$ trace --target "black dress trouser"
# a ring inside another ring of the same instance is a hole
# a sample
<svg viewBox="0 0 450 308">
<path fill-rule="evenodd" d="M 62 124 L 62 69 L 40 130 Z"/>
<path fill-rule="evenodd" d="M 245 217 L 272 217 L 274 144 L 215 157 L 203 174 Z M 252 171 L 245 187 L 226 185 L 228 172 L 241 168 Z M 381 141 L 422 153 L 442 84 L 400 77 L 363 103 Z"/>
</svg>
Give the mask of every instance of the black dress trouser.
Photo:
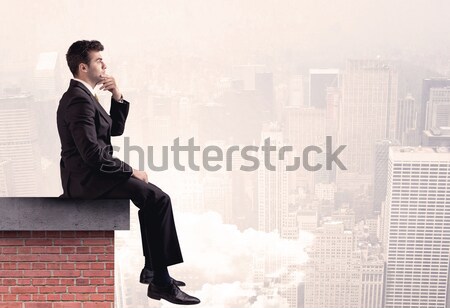
<svg viewBox="0 0 450 308">
<path fill-rule="evenodd" d="M 184 262 L 182 256 L 175 225 L 170 197 L 158 187 L 150 183 L 146 183 L 135 178 L 130 178 L 126 181 L 116 186 L 110 191 L 100 197 L 105 198 L 130 199 L 139 209 L 139 218 L 144 256 L 151 259 L 153 268 L 160 268 Z"/>
</svg>

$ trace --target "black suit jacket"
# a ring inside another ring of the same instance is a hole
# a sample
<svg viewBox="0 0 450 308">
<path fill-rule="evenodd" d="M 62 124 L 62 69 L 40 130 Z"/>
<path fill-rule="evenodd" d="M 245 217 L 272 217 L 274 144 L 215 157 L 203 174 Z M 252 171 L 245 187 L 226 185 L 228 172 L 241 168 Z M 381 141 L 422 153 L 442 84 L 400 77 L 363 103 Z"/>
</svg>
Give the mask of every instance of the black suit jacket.
<svg viewBox="0 0 450 308">
<path fill-rule="evenodd" d="M 120 103 L 111 98 L 111 106 L 109 115 L 85 86 L 76 80 L 71 80 L 69 87 L 60 100 L 57 112 L 57 123 L 61 144 L 61 155 L 60 168 L 63 192 L 61 197 L 95 199 L 131 177 L 132 169 L 129 165 L 112 156 L 111 136 L 118 136 L 123 133 L 129 109 L 129 102 Z"/>
</svg>

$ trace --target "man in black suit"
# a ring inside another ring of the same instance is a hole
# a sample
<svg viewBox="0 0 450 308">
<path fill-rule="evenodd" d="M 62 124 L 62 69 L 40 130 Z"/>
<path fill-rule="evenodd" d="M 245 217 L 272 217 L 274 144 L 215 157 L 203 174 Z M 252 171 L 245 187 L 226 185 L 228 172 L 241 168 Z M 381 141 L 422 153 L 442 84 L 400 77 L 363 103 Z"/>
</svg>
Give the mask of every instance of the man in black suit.
<svg viewBox="0 0 450 308">
<path fill-rule="evenodd" d="M 162 298 L 177 304 L 196 304 L 201 301 L 180 290 L 178 286 L 186 285 L 170 277 L 167 266 L 183 262 L 174 221 L 170 197 L 160 189 L 149 182 L 146 172 L 134 169 L 126 163 L 112 156 L 111 136 L 118 136 L 123 133 L 130 104 L 124 99 L 113 77 L 105 74 L 106 66 L 100 53 L 104 48 L 100 42 L 83 40 L 73 43 L 68 50 L 66 57 L 68 65 L 74 77 L 71 81 L 68 89 L 61 98 L 57 112 L 57 125 L 62 147 L 60 166 L 63 193 L 62 197 L 90 199 L 101 198 L 128 198 L 138 207 L 145 264 L 140 276 L 140 283 L 149 283 L 148 296 L 158 300 Z M 94 89 L 97 85 L 101 85 L 100 90 L 112 92 L 110 113 L 108 114 L 99 103 Z"/>
</svg>

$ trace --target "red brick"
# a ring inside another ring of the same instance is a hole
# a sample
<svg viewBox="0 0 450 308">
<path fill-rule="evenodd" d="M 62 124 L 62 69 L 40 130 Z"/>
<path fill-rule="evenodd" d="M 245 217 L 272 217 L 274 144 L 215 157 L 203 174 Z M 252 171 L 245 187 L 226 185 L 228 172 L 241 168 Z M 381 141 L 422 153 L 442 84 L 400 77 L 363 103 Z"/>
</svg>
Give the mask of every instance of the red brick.
<svg viewBox="0 0 450 308">
<path fill-rule="evenodd" d="M 102 294 L 91 294 L 89 298 L 92 301 L 105 301 L 105 296 Z"/>
<path fill-rule="evenodd" d="M 31 247 L 27 247 L 23 246 L 25 247 L 18 247 L 17 249 L 17 253 L 20 254 L 31 254 Z"/>
<path fill-rule="evenodd" d="M 16 301 L 17 299 L 17 295 L 15 294 L 6 294 L 4 295 L 3 296 L 3 301 Z"/>
<path fill-rule="evenodd" d="M 61 253 L 64 254 L 71 254 L 75 253 L 76 249 L 76 247 L 71 247 L 63 246 L 65 247 L 61 247 Z"/>
<path fill-rule="evenodd" d="M 41 254 L 45 253 L 45 247 L 39 246 L 33 247 L 35 246 L 31 247 L 31 253 L 34 254 Z"/>
<path fill-rule="evenodd" d="M 100 261 L 110 261 L 114 262 L 114 255 L 112 254 L 108 255 L 98 255 L 97 257 L 99 262 Z"/>
<path fill-rule="evenodd" d="M 82 305 L 84 304 L 80 303 L 75 303 L 75 302 L 73 303 L 54 303 L 53 308 L 81 308 L 83 307 Z"/>
<path fill-rule="evenodd" d="M 105 285 L 105 279 L 103 278 L 93 278 L 95 279 L 90 279 L 89 282 L 90 285 Z"/>
<path fill-rule="evenodd" d="M 66 261 L 67 259 L 67 255 L 51 254 L 45 254 L 39 256 L 39 261 L 42 262 L 59 262 Z"/>
<path fill-rule="evenodd" d="M 18 264 L 17 262 L 17 268 L 20 270 L 31 270 L 32 268 L 32 264 L 30 263 L 19 262 Z"/>
<path fill-rule="evenodd" d="M 17 263 L 3 263 L 3 270 L 16 270 L 17 268 Z"/>
<path fill-rule="evenodd" d="M 81 246 L 82 242 L 80 239 L 55 239 L 54 241 L 54 245 L 57 246 Z"/>
<path fill-rule="evenodd" d="M 35 270 L 42 270 L 47 269 L 47 264 L 45 263 L 32 263 L 32 269 Z"/>
<path fill-rule="evenodd" d="M 90 284 L 89 281 L 89 279 L 79 278 L 80 279 L 76 279 L 75 284 L 78 286 L 85 286 Z"/>
<path fill-rule="evenodd" d="M 53 276 L 56 277 L 79 277 L 81 276 L 81 272 L 79 271 L 70 271 L 56 270 L 54 271 L 53 272 Z"/>
<path fill-rule="evenodd" d="M 46 232 L 47 231 L 32 231 L 31 236 L 28 237 L 37 238 L 45 238 L 47 237 Z"/>
<path fill-rule="evenodd" d="M 49 301 L 61 301 L 61 294 L 49 294 L 46 296 L 46 300 Z"/>
<path fill-rule="evenodd" d="M 90 247 L 87 247 L 84 246 L 80 247 L 76 247 L 76 253 L 79 254 L 89 254 L 90 252 Z"/>
<path fill-rule="evenodd" d="M 33 301 L 46 301 L 46 295 L 44 294 L 33 294 Z"/>
<path fill-rule="evenodd" d="M 0 262 L 7 262 L 11 261 L 11 257 L 14 255 L 0 255 Z"/>
<path fill-rule="evenodd" d="M 56 286 L 61 285 L 60 279 L 58 278 L 48 278 L 46 279 L 45 280 L 45 284 L 43 285 L 50 286 Z"/>
<path fill-rule="evenodd" d="M 10 288 L 10 292 L 14 294 L 25 294 L 38 293 L 38 287 L 32 286 L 11 286 Z"/>
<path fill-rule="evenodd" d="M 105 232 L 106 231 L 90 231 L 88 237 L 94 238 L 95 237 L 100 238 L 104 238 L 106 237 Z"/>
<path fill-rule="evenodd" d="M 4 238 L 0 239 L 0 246 L 23 246 L 24 244 L 24 240 L 22 239 L 17 239 Z"/>
<path fill-rule="evenodd" d="M 68 255 L 68 259 L 69 261 L 82 262 L 93 262 L 97 261 L 97 257 L 96 255 L 86 254 L 82 254 L 78 255 Z"/>
<path fill-rule="evenodd" d="M 74 287 L 69 287 L 68 290 L 69 293 L 95 293 L 96 291 L 96 287 L 94 286 L 72 286 Z"/>
<path fill-rule="evenodd" d="M 105 247 L 99 246 L 95 246 L 97 247 L 90 247 L 90 252 L 93 254 L 103 254 L 107 251 L 105 251 Z"/>
<path fill-rule="evenodd" d="M 114 246 L 109 246 L 105 247 L 105 252 L 108 253 L 112 254 L 116 251 L 114 251 Z"/>
<path fill-rule="evenodd" d="M 73 263 L 62 263 L 61 265 L 61 269 L 64 270 L 75 270 L 75 264 Z"/>
<path fill-rule="evenodd" d="M 48 270 L 60 270 L 61 268 L 61 262 L 53 262 L 51 263 L 47 263 L 46 265 Z"/>
<path fill-rule="evenodd" d="M 83 304 L 83 308 L 114 308 L 114 304 L 113 302 L 109 302 L 107 303 L 85 303 Z"/>
<path fill-rule="evenodd" d="M 105 264 L 105 268 L 107 269 L 114 270 L 114 263 L 112 262 L 108 262 Z"/>
<path fill-rule="evenodd" d="M 0 273 L 0 277 L 8 277 L 6 278 L 15 277 L 23 277 L 23 271 L 17 270 L 1 270 Z"/>
<path fill-rule="evenodd" d="M 0 286 L 0 293 L 9 293 L 9 288 L 11 287 L 5 286 Z"/>
<path fill-rule="evenodd" d="M 107 293 L 106 295 L 105 293 L 105 300 L 107 301 L 114 302 L 115 298 L 114 297 L 114 293 L 110 294 L 111 293 Z"/>
<path fill-rule="evenodd" d="M 86 277 L 112 277 L 111 272 L 112 271 L 104 270 L 87 270 L 83 272 L 83 275 Z"/>
<path fill-rule="evenodd" d="M 10 255 L 10 260 L 14 262 L 38 262 L 39 260 L 39 255 L 22 254 L 19 254 L 15 255 Z"/>
<path fill-rule="evenodd" d="M 105 278 L 105 285 L 114 285 L 114 278 Z"/>
<path fill-rule="evenodd" d="M 7 279 L 3 279 L 3 285 L 8 286 L 16 285 L 17 284 L 17 280 L 16 279 L 12 279 L 8 278 Z"/>
<path fill-rule="evenodd" d="M 30 271 L 24 271 L 23 273 L 23 277 L 51 277 L 51 271 L 45 270 L 32 270 Z"/>
<path fill-rule="evenodd" d="M 111 245 L 112 243 L 112 239 L 84 239 L 83 242 L 84 245 L 93 246 L 100 246 Z"/>
<path fill-rule="evenodd" d="M 62 238 L 75 238 L 77 237 L 76 232 L 72 231 L 63 231 L 62 230 L 60 238 L 61 237 Z"/>
<path fill-rule="evenodd" d="M 89 299 L 89 294 L 79 293 L 75 294 L 76 297 L 76 301 L 88 301 Z"/>
<path fill-rule="evenodd" d="M 39 293 L 66 293 L 67 289 L 65 286 L 43 286 L 39 287 Z"/>
<path fill-rule="evenodd" d="M 0 308 L 22 308 L 22 303 L 14 302 L 7 303 L 3 302 L 5 303 L 0 303 Z"/>
<path fill-rule="evenodd" d="M 75 285 L 75 279 L 73 278 L 63 278 L 61 279 L 60 280 L 60 285 L 71 286 Z"/>
<path fill-rule="evenodd" d="M 52 308 L 53 304 L 52 303 L 40 302 L 35 302 L 33 303 L 24 303 L 24 308 Z"/>
<path fill-rule="evenodd" d="M 61 297 L 62 301 L 75 301 L 75 295 L 73 294 L 61 294 Z"/>
<path fill-rule="evenodd" d="M 31 279 L 18 279 L 17 282 L 18 285 L 31 285 Z"/>
<path fill-rule="evenodd" d="M 25 245 L 28 246 L 51 246 L 53 245 L 53 241 L 50 239 L 38 239 L 32 238 L 34 239 L 25 239 Z"/>
<path fill-rule="evenodd" d="M 19 295 L 18 296 L 18 301 L 31 301 L 32 299 L 32 295 L 26 294 L 21 294 Z"/>
<path fill-rule="evenodd" d="M 33 278 L 32 281 L 32 283 L 34 286 L 45 285 L 47 284 L 47 279 L 43 278 Z"/>
<path fill-rule="evenodd" d="M 2 254 L 17 254 L 17 247 L 3 247 L 2 250 Z"/>
<path fill-rule="evenodd" d="M 98 286 L 97 289 L 98 293 L 114 293 L 114 287 L 112 286 Z"/>
<path fill-rule="evenodd" d="M 60 238 L 61 236 L 61 232 L 59 231 L 46 231 L 46 238 Z"/>
<path fill-rule="evenodd" d="M 77 270 L 82 270 L 89 269 L 90 267 L 89 263 L 75 263 L 75 266 Z"/>
<path fill-rule="evenodd" d="M 105 268 L 105 263 L 99 262 L 97 263 L 91 263 L 90 265 L 90 269 L 93 270 L 104 270 Z"/>
</svg>

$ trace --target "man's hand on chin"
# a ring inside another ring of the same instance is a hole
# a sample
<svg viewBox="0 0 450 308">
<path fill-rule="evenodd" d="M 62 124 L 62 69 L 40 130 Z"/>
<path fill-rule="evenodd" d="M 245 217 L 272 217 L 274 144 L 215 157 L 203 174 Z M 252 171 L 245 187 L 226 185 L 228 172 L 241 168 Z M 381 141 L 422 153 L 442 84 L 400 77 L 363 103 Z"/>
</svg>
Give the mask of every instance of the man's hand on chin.
<svg viewBox="0 0 450 308">
<path fill-rule="evenodd" d="M 99 83 L 103 85 L 100 88 L 100 90 L 106 90 L 111 92 L 114 99 L 114 100 L 119 101 L 122 97 L 122 95 L 119 89 L 113 76 L 107 75 L 106 74 L 100 76 L 102 79 Z"/>
<path fill-rule="evenodd" d="M 145 182 L 146 184 L 148 181 L 148 176 L 146 172 L 144 171 L 133 169 L 133 172 L 132 177 L 136 178 Z"/>
</svg>

